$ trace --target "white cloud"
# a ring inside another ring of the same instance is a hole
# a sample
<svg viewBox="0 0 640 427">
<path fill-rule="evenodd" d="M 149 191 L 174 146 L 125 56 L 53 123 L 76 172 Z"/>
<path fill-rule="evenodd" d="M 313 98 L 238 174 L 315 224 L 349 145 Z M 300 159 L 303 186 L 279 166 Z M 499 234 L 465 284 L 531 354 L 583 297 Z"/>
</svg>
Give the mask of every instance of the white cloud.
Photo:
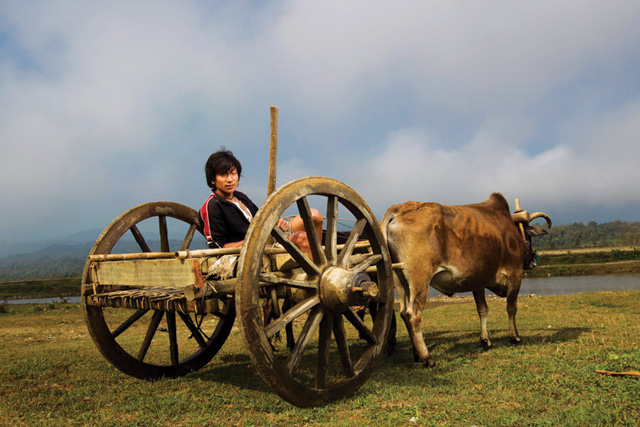
<svg viewBox="0 0 640 427">
<path fill-rule="evenodd" d="M 637 187 L 640 181 L 638 131 L 640 124 L 640 105 L 635 104 L 593 119 L 567 138 L 566 142 L 535 155 L 529 154 L 522 149 L 517 137 L 518 131 L 525 136 L 531 127 L 527 122 L 512 121 L 513 127 L 489 125 L 481 128 L 471 141 L 461 147 L 448 150 L 435 147 L 430 141 L 429 133 L 423 130 L 407 129 L 391 134 L 380 153 L 355 170 L 351 178 L 377 212 L 383 212 L 389 205 L 409 200 L 435 201 L 447 204 L 476 203 L 495 191 L 502 192 L 513 203 L 513 198 L 518 197 L 533 204 L 531 209 L 565 213 L 567 209 L 592 209 L 639 202 Z"/>
<path fill-rule="evenodd" d="M 636 187 L 637 132 L 640 86 L 626 87 L 640 71 L 640 30 L 636 23 L 640 3 L 575 1 L 564 2 L 456 1 L 419 2 L 319 2 L 149 3 L 3 2 L 0 6 L 0 161 L 1 233 L 10 233 L 18 223 L 45 233 L 52 223 L 61 230 L 94 226 L 92 220 L 104 222 L 133 204 L 157 198 L 198 201 L 206 192 L 201 180 L 203 157 L 225 144 L 247 163 L 243 186 L 258 199 L 264 192 L 267 160 L 262 141 L 268 142 L 268 105 L 280 105 L 281 147 L 278 184 L 306 175 L 328 175 L 353 185 L 377 209 L 408 199 L 438 200 L 447 203 L 477 202 L 496 190 L 541 204 L 561 206 L 589 207 L 594 213 L 602 203 L 640 204 Z"/>
<path fill-rule="evenodd" d="M 468 2 L 430 2 L 410 1 L 398 3 L 360 2 L 293 2 L 267 36 L 260 40 L 271 54 L 284 64 L 281 75 L 295 89 L 295 93 L 308 108 L 321 111 L 344 111 L 354 106 L 359 98 L 377 86 L 396 85 L 401 82 L 412 87 L 421 94 L 421 102 L 462 111 L 485 112 L 493 110 L 502 111 L 528 107 L 552 89 L 581 73 L 584 68 L 604 60 L 616 62 L 629 56 L 624 47 L 631 48 L 630 40 L 638 40 L 634 16 L 640 12 L 640 6 L 627 2 L 615 2 L 604 9 L 599 2 L 591 1 L 514 3 L 506 1 L 488 3 Z"/>
</svg>

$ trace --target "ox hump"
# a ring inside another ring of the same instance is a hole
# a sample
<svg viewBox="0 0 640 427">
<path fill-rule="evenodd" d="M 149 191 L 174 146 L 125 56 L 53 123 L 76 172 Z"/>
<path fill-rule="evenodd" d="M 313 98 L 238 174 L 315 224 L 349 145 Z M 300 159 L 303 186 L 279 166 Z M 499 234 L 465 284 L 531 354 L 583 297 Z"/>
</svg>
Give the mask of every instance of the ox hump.
<svg viewBox="0 0 640 427">
<path fill-rule="evenodd" d="M 488 199 L 482 203 L 490 206 L 497 211 L 500 210 L 505 211 L 508 215 L 510 212 L 509 205 L 507 201 L 504 196 L 500 193 L 494 191 Z"/>
</svg>

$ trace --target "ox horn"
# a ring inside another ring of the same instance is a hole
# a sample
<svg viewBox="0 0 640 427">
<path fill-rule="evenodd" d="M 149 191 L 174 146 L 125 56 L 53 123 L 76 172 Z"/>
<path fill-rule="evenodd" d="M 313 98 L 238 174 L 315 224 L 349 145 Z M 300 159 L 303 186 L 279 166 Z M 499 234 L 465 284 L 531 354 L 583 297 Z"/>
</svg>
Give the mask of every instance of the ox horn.
<svg viewBox="0 0 640 427">
<path fill-rule="evenodd" d="M 516 210 L 511 216 L 513 222 L 518 223 L 527 223 L 531 220 L 531 216 L 528 211 L 524 210 Z"/>
<path fill-rule="evenodd" d="M 532 214 L 531 215 L 529 221 L 529 222 L 534 220 L 535 219 L 540 218 L 544 218 L 546 221 L 548 228 L 551 228 L 552 226 L 552 222 L 549 216 L 546 214 L 542 212 L 536 212 Z"/>
</svg>

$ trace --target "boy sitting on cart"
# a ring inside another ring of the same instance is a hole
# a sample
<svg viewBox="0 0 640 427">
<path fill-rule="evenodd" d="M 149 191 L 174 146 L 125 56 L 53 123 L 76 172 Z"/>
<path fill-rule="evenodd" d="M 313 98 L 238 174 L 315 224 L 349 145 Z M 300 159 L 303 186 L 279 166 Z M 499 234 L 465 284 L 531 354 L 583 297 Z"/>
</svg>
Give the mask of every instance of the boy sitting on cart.
<svg viewBox="0 0 640 427">
<path fill-rule="evenodd" d="M 259 208 L 243 193 L 236 190 L 241 176 L 242 168 L 240 161 L 229 151 L 223 148 L 212 154 L 208 159 L 205 165 L 205 171 L 207 184 L 211 189 L 211 193 L 201 208 L 199 218 L 207 241 L 207 245 L 211 248 L 234 248 L 241 247 L 250 223 Z M 287 232 L 290 240 L 313 260 L 302 218 L 298 215 L 287 222 L 283 217 L 278 222 L 277 226 Z M 323 217 L 318 210 L 312 208 L 312 220 L 320 237 L 322 234 Z"/>
</svg>

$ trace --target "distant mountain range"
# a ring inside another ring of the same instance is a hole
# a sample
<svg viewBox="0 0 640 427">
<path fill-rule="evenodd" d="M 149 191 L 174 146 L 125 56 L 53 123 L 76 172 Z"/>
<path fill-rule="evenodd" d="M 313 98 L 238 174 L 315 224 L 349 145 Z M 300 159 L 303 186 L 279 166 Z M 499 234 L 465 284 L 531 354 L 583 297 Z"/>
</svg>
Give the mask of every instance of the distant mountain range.
<svg viewBox="0 0 640 427">
<path fill-rule="evenodd" d="M 89 252 L 102 231 L 95 229 L 77 233 L 62 239 L 38 242 L 0 242 L 0 282 L 43 279 L 80 277 Z M 585 247 L 640 246 L 640 222 L 629 222 L 615 221 L 602 224 L 593 222 L 556 226 L 550 229 L 550 235 L 534 238 L 534 249 L 556 249 Z M 131 235 L 127 234 L 118 242 L 118 252 L 139 252 L 140 250 Z M 182 236 L 171 236 L 170 248 L 179 248 Z M 159 250 L 159 241 L 147 241 L 152 250 Z"/>
<path fill-rule="evenodd" d="M 29 254 L 50 246 L 61 245 L 69 246 L 78 245 L 86 245 L 91 241 L 90 248 L 102 232 L 102 229 L 92 229 L 72 234 L 64 238 L 43 240 L 41 241 L 0 241 L 0 259 L 11 255 L 20 254 Z"/>
</svg>

